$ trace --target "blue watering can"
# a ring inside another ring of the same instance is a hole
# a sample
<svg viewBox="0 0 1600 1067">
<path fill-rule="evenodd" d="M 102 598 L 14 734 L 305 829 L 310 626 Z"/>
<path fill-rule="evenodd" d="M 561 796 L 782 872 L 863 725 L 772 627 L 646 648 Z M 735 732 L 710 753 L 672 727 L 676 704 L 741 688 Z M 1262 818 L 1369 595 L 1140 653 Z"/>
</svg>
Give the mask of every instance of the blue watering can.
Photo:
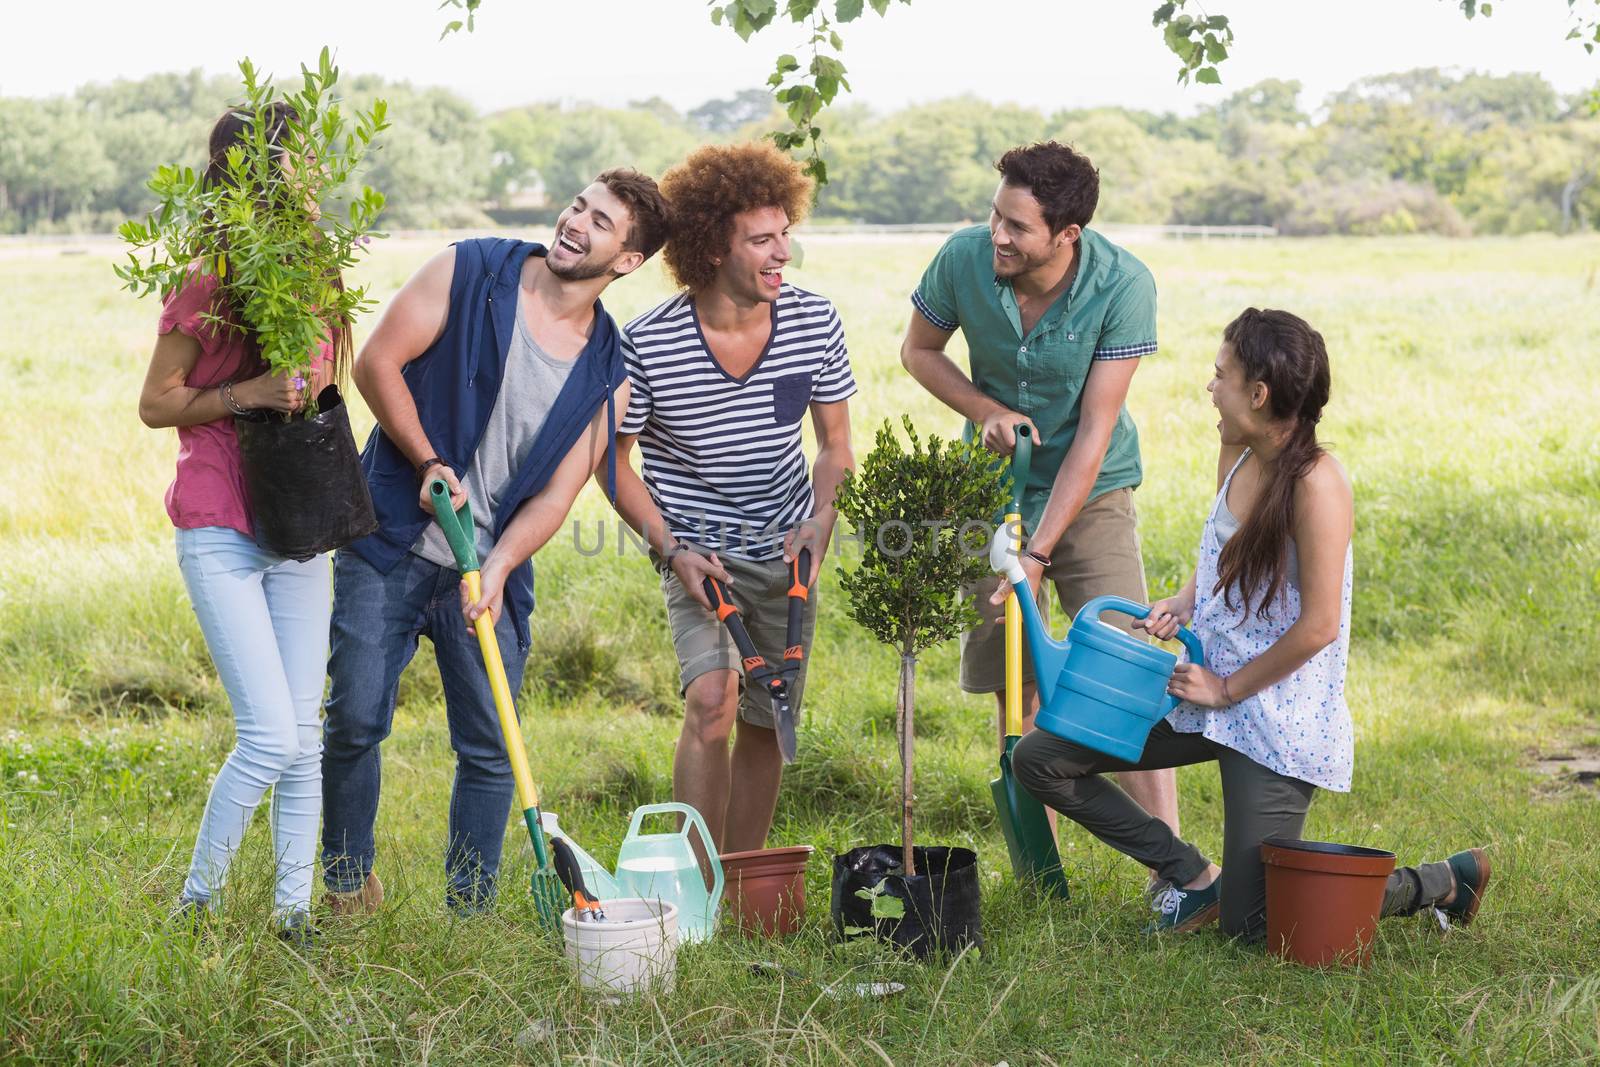
<svg viewBox="0 0 1600 1067">
<path fill-rule="evenodd" d="M 1083 605 L 1063 642 L 1052 639 L 1043 621 L 1014 546 L 1012 529 L 1002 524 L 991 543 L 990 563 L 1015 586 L 1041 703 L 1035 724 L 1052 734 L 1121 760 L 1136 762 L 1141 758 L 1151 727 L 1174 709 L 1179 701 L 1165 691 L 1178 657 L 1100 620 L 1102 612 L 1115 611 L 1144 619 L 1150 608 L 1116 596 L 1097 596 Z M 1205 663 L 1201 641 L 1185 626 L 1177 634 L 1194 664 Z"/>
</svg>

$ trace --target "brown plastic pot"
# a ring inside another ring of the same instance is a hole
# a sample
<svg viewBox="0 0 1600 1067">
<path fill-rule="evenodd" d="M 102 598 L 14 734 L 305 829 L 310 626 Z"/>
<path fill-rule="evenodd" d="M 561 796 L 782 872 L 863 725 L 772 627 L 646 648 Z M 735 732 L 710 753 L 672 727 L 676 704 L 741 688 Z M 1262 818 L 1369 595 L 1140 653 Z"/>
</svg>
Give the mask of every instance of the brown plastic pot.
<svg viewBox="0 0 1600 1067">
<path fill-rule="evenodd" d="M 780 937 L 796 932 L 805 914 L 805 868 L 814 847 L 803 845 L 722 854 L 720 858 L 725 877 L 724 899 L 731 908 L 731 915 L 740 930 L 752 936 Z"/>
<path fill-rule="evenodd" d="M 1260 846 L 1266 870 L 1267 935 L 1269 951 L 1309 967 L 1364 964 L 1370 957 L 1387 880 L 1397 862 L 1393 852 L 1359 846 L 1286 839 L 1269 839 Z"/>
</svg>

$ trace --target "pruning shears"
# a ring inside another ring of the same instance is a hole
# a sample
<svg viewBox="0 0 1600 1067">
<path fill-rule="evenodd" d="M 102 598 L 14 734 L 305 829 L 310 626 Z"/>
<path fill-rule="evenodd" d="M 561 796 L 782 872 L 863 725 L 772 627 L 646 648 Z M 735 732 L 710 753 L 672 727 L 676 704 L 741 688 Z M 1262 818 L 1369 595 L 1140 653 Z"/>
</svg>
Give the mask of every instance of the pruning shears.
<svg viewBox="0 0 1600 1067">
<path fill-rule="evenodd" d="M 797 747 L 791 688 L 804 664 L 805 652 L 802 635 L 802 624 L 805 605 L 809 597 L 809 582 L 811 563 L 811 550 L 803 547 L 791 562 L 785 649 L 781 666 L 774 666 L 757 650 L 724 583 L 710 575 L 704 578 L 703 587 L 714 612 L 727 628 L 740 654 L 748 683 L 760 686 L 769 694 L 774 708 L 778 739 L 784 763 L 792 762 L 796 759 Z"/>
<path fill-rule="evenodd" d="M 558 877 L 571 896 L 576 919 L 581 922 L 605 921 L 606 917 L 600 901 L 590 896 L 575 854 L 564 838 L 552 837 L 551 841 L 553 861 Z"/>
</svg>

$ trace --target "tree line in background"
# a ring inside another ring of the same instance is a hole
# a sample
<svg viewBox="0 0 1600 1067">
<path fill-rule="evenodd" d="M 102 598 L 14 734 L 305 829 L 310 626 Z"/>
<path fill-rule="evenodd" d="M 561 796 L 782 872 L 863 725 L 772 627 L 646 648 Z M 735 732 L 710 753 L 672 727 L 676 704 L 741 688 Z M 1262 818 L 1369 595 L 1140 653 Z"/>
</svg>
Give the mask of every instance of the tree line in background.
<svg viewBox="0 0 1600 1067">
<path fill-rule="evenodd" d="M 829 183 L 819 191 L 816 219 L 874 223 L 943 223 L 983 218 L 996 180 L 992 162 L 1012 144 L 1052 137 L 1070 142 L 1091 156 L 1103 175 L 1099 222 L 1273 226 L 1288 234 L 1512 233 L 1590 229 L 1600 225 L 1600 120 L 1584 98 L 1563 98 L 1537 73 L 1496 76 L 1425 69 L 1364 79 L 1307 111 L 1297 81 L 1262 81 L 1188 117 L 1109 107 L 1052 112 L 961 97 L 881 113 L 856 104 L 833 109 L 828 133 Z M 782 122 L 778 105 L 766 90 L 753 89 L 682 112 L 657 97 L 620 108 L 567 103 L 532 104 L 484 115 L 457 93 L 366 76 L 344 82 L 348 102 L 363 107 L 383 96 L 392 122 L 363 179 L 388 194 L 387 227 L 472 227 L 549 222 L 565 197 L 607 167 L 625 163 L 656 175 L 700 142 L 760 137 Z M 240 89 L 235 79 L 189 72 L 85 86 L 67 98 L 0 97 L 0 232 L 107 231 L 154 203 L 144 184 L 158 163 L 202 164 L 208 128 Z"/>
</svg>

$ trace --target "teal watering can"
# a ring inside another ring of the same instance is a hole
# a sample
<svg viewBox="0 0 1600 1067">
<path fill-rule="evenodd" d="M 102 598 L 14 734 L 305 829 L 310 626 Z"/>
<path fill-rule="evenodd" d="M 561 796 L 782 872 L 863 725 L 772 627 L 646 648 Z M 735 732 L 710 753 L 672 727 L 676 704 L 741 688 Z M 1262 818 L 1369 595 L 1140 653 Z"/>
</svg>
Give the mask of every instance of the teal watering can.
<svg viewBox="0 0 1600 1067">
<path fill-rule="evenodd" d="M 1178 657 L 1100 620 L 1102 612 L 1115 611 L 1144 619 L 1150 608 L 1113 595 L 1092 598 L 1079 611 L 1064 642 L 1052 639 L 1041 617 L 1012 541 L 1012 531 L 1002 525 L 991 544 L 990 563 L 1016 587 L 1041 705 L 1034 724 L 1050 733 L 1128 763 L 1140 760 L 1151 728 L 1175 708 L 1179 701 L 1165 690 Z M 1185 626 L 1177 634 L 1193 663 L 1205 664 L 1202 642 Z"/>
<path fill-rule="evenodd" d="M 705 941 L 713 935 L 724 888 L 724 872 L 705 823 L 696 808 L 682 803 L 661 803 L 641 806 L 634 811 L 626 837 L 619 849 L 616 878 L 618 896 L 670 902 L 678 907 L 678 935 L 681 942 Z M 651 815 L 683 815 L 683 828 L 670 833 L 647 834 L 641 832 L 643 821 Z M 697 829 L 708 857 L 714 884 L 707 885 L 689 835 L 690 828 Z"/>
</svg>

